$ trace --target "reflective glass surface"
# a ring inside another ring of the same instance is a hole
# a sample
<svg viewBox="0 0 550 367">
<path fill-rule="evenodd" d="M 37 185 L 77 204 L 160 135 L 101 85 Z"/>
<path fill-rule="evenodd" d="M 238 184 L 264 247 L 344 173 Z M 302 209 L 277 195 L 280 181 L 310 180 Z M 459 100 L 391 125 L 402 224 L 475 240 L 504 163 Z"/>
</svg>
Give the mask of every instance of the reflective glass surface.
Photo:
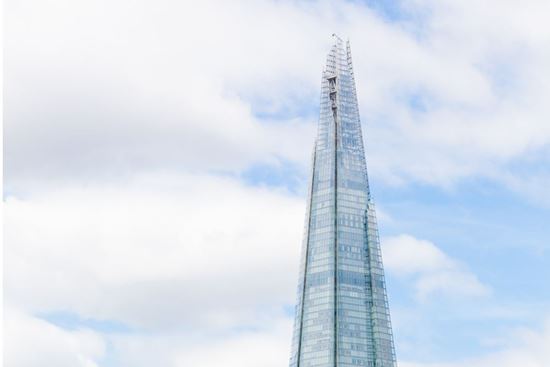
<svg viewBox="0 0 550 367">
<path fill-rule="evenodd" d="M 344 366 L 395 367 L 396 363 L 374 205 L 370 197 L 366 164 L 349 43 L 345 45 L 338 37 L 328 55 L 326 68 L 323 73 L 318 131 L 314 147 L 312 170 L 304 235 L 290 363 L 290 367 Z"/>
</svg>

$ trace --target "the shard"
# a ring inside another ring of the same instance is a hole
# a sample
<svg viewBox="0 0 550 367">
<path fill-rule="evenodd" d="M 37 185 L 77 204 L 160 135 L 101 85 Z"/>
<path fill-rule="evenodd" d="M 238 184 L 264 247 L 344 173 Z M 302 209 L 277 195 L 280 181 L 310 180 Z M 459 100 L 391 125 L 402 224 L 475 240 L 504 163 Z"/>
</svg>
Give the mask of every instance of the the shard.
<svg viewBox="0 0 550 367">
<path fill-rule="evenodd" d="M 290 367 L 331 367 L 350 366 L 397 367 L 374 204 L 371 198 L 367 174 L 367 170 L 349 42 L 345 43 L 338 37 L 334 35 L 334 44 L 330 50 L 322 77 L 319 124 L 313 152 L 313 161 L 305 225 L 290 362 Z"/>
</svg>

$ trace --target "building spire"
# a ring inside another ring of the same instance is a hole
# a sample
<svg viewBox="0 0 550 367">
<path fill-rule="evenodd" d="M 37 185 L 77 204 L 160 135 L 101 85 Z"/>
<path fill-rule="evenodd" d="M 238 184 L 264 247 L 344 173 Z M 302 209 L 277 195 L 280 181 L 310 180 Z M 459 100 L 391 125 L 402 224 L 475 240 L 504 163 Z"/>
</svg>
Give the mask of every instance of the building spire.
<svg viewBox="0 0 550 367">
<path fill-rule="evenodd" d="M 319 125 L 314 147 L 313 164 L 307 208 L 306 225 L 302 252 L 290 367 L 341 367 L 348 366 L 397 367 L 396 361 L 374 205 L 370 198 L 370 194 L 349 41 L 345 45 L 341 38 L 333 34 L 335 42 L 330 49 L 322 79 Z"/>
</svg>

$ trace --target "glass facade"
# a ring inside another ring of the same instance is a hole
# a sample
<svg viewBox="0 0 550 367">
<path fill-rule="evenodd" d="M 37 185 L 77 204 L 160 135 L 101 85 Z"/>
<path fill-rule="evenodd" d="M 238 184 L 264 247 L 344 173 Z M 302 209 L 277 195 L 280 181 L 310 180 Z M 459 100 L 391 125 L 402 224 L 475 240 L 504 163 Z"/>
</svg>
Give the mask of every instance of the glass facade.
<svg viewBox="0 0 550 367">
<path fill-rule="evenodd" d="M 302 252 L 290 362 L 290 367 L 332 367 L 348 366 L 397 367 L 396 361 L 374 205 L 370 196 L 366 164 L 349 42 L 345 45 L 341 39 L 335 36 L 335 42 L 328 55 L 325 69 L 323 73 L 318 131 L 314 146 L 312 170 Z"/>
</svg>

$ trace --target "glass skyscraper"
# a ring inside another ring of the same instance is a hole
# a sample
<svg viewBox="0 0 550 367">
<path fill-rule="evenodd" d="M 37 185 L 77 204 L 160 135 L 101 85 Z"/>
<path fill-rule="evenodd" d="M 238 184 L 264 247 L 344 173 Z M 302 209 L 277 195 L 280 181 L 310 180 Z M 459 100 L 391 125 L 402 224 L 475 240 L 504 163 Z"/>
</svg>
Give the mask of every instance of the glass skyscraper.
<svg viewBox="0 0 550 367">
<path fill-rule="evenodd" d="M 393 367 L 397 366 L 394 347 L 374 205 L 370 194 L 356 91 L 349 44 L 335 36 L 335 42 L 328 55 L 325 69 L 323 73 L 318 130 L 315 142 L 297 295 L 297 300 L 290 361 L 290 367 L 333 367 L 350 366 Z"/>
</svg>

